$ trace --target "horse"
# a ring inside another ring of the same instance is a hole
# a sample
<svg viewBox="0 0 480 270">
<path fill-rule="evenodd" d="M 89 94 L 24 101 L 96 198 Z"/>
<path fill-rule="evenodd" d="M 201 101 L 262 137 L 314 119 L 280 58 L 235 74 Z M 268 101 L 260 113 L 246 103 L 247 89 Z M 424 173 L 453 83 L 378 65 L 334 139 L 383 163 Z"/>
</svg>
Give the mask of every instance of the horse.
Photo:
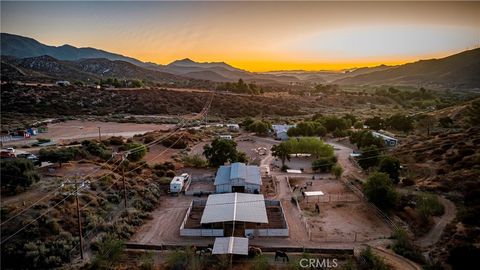
<svg viewBox="0 0 480 270">
<path fill-rule="evenodd" d="M 248 256 L 250 257 L 254 257 L 262 255 L 262 251 L 261 248 L 255 247 L 254 246 L 250 246 L 248 252 Z"/>
<path fill-rule="evenodd" d="M 275 253 L 275 260 L 276 262 L 278 257 L 282 258 L 282 260 L 284 263 L 286 259 L 286 262 L 289 262 L 289 258 L 287 254 L 285 253 L 287 252 L 277 250 Z"/>
</svg>

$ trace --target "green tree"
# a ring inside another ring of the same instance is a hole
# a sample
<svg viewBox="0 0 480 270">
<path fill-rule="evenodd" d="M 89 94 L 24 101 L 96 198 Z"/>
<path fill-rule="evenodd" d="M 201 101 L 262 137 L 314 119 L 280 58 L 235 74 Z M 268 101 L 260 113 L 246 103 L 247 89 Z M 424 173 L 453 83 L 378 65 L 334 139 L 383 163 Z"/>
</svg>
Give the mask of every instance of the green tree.
<svg viewBox="0 0 480 270">
<path fill-rule="evenodd" d="M 1 186 L 11 192 L 15 191 L 17 187 L 21 187 L 25 189 L 35 182 L 40 179 L 39 175 L 35 171 L 35 169 L 33 164 L 30 160 L 17 158 L 19 159 L 6 159 L 0 161 L 1 173 Z"/>
<path fill-rule="evenodd" d="M 319 122 L 315 121 L 306 121 L 298 123 L 295 127 L 290 128 L 287 132 L 288 135 L 292 137 L 303 136 L 325 136 L 327 132 L 326 128 Z"/>
<path fill-rule="evenodd" d="M 370 118 L 365 120 L 364 124 L 368 126 L 371 129 L 375 130 L 379 130 L 383 128 L 385 124 L 385 121 L 381 118 L 377 116 L 376 116 L 372 118 Z"/>
<path fill-rule="evenodd" d="M 367 130 L 360 130 L 362 131 L 352 132 L 350 135 L 349 139 L 351 144 L 356 144 L 358 148 L 368 147 L 372 145 L 374 145 L 378 147 L 378 148 L 382 148 L 386 146 L 385 145 L 384 141 L 380 138 L 373 136 L 372 132 Z"/>
<path fill-rule="evenodd" d="M 326 116 L 328 117 L 324 117 L 323 124 L 327 130 L 328 132 L 332 132 L 336 130 L 336 129 L 340 130 L 344 130 L 348 128 L 350 128 L 351 122 L 347 120 L 344 118 L 339 118 L 335 116 Z"/>
<path fill-rule="evenodd" d="M 386 122 L 387 126 L 388 126 L 396 130 L 402 131 L 405 132 L 409 132 L 414 129 L 413 123 L 413 119 L 410 117 L 403 115 L 399 114 L 395 114 L 387 119 Z"/>
<path fill-rule="evenodd" d="M 380 151 L 377 146 L 373 145 L 369 145 L 371 146 L 361 148 L 361 155 L 359 159 L 357 161 L 360 166 L 365 170 L 366 170 L 377 165 L 379 161 L 379 156 L 381 152 Z"/>
<path fill-rule="evenodd" d="M 74 159 L 75 155 L 74 151 L 76 151 L 72 148 L 55 148 L 53 149 L 41 149 L 39 152 L 39 160 L 41 161 L 45 161 L 55 163 L 59 163 L 60 168 L 64 162 L 65 163 Z"/>
<path fill-rule="evenodd" d="M 366 182 L 364 187 L 364 191 L 369 201 L 373 203 L 381 209 L 386 210 L 390 210 L 395 206 L 398 195 L 394 188 L 392 183 L 389 179 L 387 173 L 376 172 L 369 176 Z"/>
<path fill-rule="evenodd" d="M 347 120 L 350 121 L 350 126 L 355 124 L 357 122 L 357 118 L 352 114 L 345 114 L 342 118 Z"/>
<path fill-rule="evenodd" d="M 340 165 L 336 164 L 332 167 L 331 172 L 335 177 L 337 180 L 340 179 L 343 173 L 343 169 Z"/>
<path fill-rule="evenodd" d="M 312 170 L 317 171 L 323 172 L 327 172 L 331 171 L 336 162 L 336 158 L 334 157 L 323 157 L 317 159 L 312 162 Z"/>
<path fill-rule="evenodd" d="M 271 125 L 270 123 L 265 121 L 258 120 L 256 121 L 247 126 L 247 130 L 253 132 L 258 133 L 256 134 L 264 135 L 268 134 L 271 129 Z"/>
<path fill-rule="evenodd" d="M 286 142 L 282 142 L 281 144 L 277 145 L 273 145 L 271 149 L 272 155 L 272 156 L 276 157 L 280 159 L 282 163 L 282 167 L 286 166 L 285 165 L 285 161 L 287 160 L 290 161 L 290 155 L 292 150 L 290 144 L 289 144 Z"/>
<path fill-rule="evenodd" d="M 379 166 L 379 172 L 383 172 L 388 174 L 391 181 L 396 185 L 399 181 L 400 166 L 400 162 L 397 158 L 390 156 L 385 156 L 380 159 Z"/>
<path fill-rule="evenodd" d="M 210 165 L 214 167 L 218 167 L 222 165 L 227 162 L 244 162 L 246 159 L 246 155 L 243 153 L 236 150 L 237 145 L 235 141 L 219 138 L 215 138 L 210 145 L 205 145 L 203 153 L 209 162 Z"/>
</svg>

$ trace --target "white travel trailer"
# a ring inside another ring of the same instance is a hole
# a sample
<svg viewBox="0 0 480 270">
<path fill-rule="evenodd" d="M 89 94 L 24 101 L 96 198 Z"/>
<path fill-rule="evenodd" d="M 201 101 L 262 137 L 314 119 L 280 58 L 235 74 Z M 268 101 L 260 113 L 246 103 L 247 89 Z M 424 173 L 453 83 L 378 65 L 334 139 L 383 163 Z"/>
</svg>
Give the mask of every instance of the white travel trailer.
<svg viewBox="0 0 480 270">
<path fill-rule="evenodd" d="M 172 180 L 170 184 L 170 193 L 175 194 L 182 192 L 189 179 L 189 175 L 186 173 L 184 173 L 180 176 L 175 176 Z"/>
<path fill-rule="evenodd" d="M 176 194 L 180 193 L 183 189 L 185 182 L 185 178 L 181 176 L 175 176 L 172 180 L 170 184 L 170 193 Z"/>
</svg>

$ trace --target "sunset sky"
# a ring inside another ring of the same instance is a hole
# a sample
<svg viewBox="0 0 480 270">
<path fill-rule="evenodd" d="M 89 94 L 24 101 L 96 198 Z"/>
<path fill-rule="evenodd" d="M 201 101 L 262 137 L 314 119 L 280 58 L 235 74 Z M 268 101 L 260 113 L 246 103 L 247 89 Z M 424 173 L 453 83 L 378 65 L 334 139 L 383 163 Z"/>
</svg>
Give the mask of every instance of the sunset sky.
<svg viewBox="0 0 480 270">
<path fill-rule="evenodd" d="M 202 62 L 223 61 L 237 67 L 253 71 L 286 70 L 297 69 L 312 70 L 337 69 L 384 64 L 398 64 L 428 58 L 441 57 L 480 46 L 480 2 L 276 2 L 133 2 L 7 2 L 1 1 L 1 31 L 31 37 L 43 43 L 56 46 L 66 44 L 78 47 L 92 47 L 133 57 L 145 61 L 166 64 L 178 59 L 187 58 Z"/>
</svg>

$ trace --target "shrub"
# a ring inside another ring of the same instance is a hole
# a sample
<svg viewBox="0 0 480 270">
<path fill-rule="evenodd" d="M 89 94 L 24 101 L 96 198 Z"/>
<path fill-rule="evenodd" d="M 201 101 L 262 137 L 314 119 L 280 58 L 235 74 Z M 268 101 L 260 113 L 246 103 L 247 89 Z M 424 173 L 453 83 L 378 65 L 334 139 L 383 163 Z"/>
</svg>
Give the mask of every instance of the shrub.
<svg viewBox="0 0 480 270">
<path fill-rule="evenodd" d="M 147 148 L 144 144 L 132 142 L 126 144 L 121 147 L 121 150 L 125 151 L 132 150 L 132 152 L 127 156 L 128 160 L 135 162 L 140 160 L 145 156 L 147 152 Z"/>
<path fill-rule="evenodd" d="M 333 166 L 335 165 L 336 159 L 335 157 L 323 157 L 325 158 L 320 158 L 312 162 L 312 169 L 315 171 L 325 172 L 329 172 L 331 171 Z"/>
<path fill-rule="evenodd" d="M 388 270 L 389 268 L 382 258 L 377 255 L 373 253 L 370 247 L 368 247 L 362 251 L 360 255 L 363 259 L 366 265 L 366 269 L 373 270 Z"/>
<path fill-rule="evenodd" d="M 404 230 L 400 229 L 399 229 L 395 231 L 394 236 L 394 241 L 393 246 L 392 248 L 394 252 L 402 256 L 412 260 L 420 263 L 424 263 L 424 259 L 422 254 L 420 250 L 415 246 Z"/>
<path fill-rule="evenodd" d="M 336 179 L 340 179 L 340 177 L 341 177 L 343 173 L 343 169 L 340 165 L 336 164 L 332 167 L 331 171 L 332 173 L 336 178 Z"/>
<path fill-rule="evenodd" d="M 437 196 L 433 194 L 424 194 L 420 196 L 419 196 L 416 201 L 416 207 L 423 218 L 426 219 L 430 218 L 432 216 L 438 216 L 443 215 L 443 214 L 445 210 L 443 204 L 440 203 Z"/>
<path fill-rule="evenodd" d="M 396 184 L 399 182 L 400 161 L 397 158 L 389 156 L 385 156 L 380 159 L 379 166 L 379 171 L 382 172 L 387 173 L 392 182 Z"/>
<path fill-rule="evenodd" d="M 1 184 L 2 188 L 5 188 L 11 192 L 15 191 L 17 187 L 21 187 L 25 189 L 35 182 L 39 180 L 40 178 L 38 174 L 35 171 L 33 163 L 29 160 L 25 159 L 9 159 L 0 161 L 1 173 Z"/>
<path fill-rule="evenodd" d="M 378 207 L 385 210 L 388 210 L 394 207 L 398 196 L 394 188 L 392 183 L 389 179 L 387 173 L 376 172 L 371 175 L 368 178 L 364 188 L 365 193 L 368 199 Z"/>
<path fill-rule="evenodd" d="M 199 168 L 203 168 L 208 166 L 208 161 L 200 155 L 199 154 L 195 154 L 195 155 L 184 156 L 182 159 L 182 161 L 185 165 L 186 166 Z"/>
</svg>

